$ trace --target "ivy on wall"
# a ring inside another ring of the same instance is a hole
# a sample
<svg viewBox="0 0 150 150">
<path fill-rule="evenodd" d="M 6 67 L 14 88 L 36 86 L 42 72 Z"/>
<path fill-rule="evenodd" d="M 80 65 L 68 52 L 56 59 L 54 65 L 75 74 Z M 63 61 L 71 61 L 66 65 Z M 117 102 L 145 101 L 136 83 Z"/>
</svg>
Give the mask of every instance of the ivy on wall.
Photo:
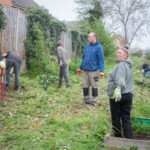
<svg viewBox="0 0 150 150">
<path fill-rule="evenodd" d="M 1 6 L 0 7 L 0 30 L 4 29 L 6 25 L 6 17 L 2 9 L 4 8 Z"/>
<path fill-rule="evenodd" d="M 74 22 L 71 28 L 68 29 L 70 30 L 72 37 L 72 43 L 73 57 L 81 57 L 83 55 L 84 49 L 86 45 L 88 42 L 88 36 L 89 30 L 86 28 L 85 27 L 82 23 L 83 22 Z"/>
<path fill-rule="evenodd" d="M 31 72 L 36 74 L 40 72 L 41 73 L 42 71 L 45 72 L 45 68 L 46 69 L 50 59 L 50 54 L 54 54 L 55 52 L 56 47 L 55 47 L 57 40 L 59 40 L 60 33 L 63 31 L 66 31 L 66 27 L 64 23 L 59 21 L 48 13 L 48 10 L 40 7 L 34 7 L 26 9 L 25 13 L 27 18 L 28 23 L 27 28 L 27 34 L 25 42 L 24 40 L 25 45 L 27 61 L 27 67 Z"/>
</svg>

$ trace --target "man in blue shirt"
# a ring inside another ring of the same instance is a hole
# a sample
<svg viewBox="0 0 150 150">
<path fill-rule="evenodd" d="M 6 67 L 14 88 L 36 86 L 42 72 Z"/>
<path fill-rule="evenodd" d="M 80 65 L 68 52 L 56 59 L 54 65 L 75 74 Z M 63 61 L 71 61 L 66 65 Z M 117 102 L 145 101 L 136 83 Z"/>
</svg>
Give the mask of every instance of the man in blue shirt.
<svg viewBox="0 0 150 150">
<path fill-rule="evenodd" d="M 85 48 L 81 65 L 79 70 L 78 71 L 79 73 L 82 69 L 83 71 L 83 88 L 84 100 L 84 104 L 90 104 L 94 106 L 96 106 L 98 98 L 98 90 L 99 74 L 102 79 L 104 76 L 104 58 L 103 49 L 99 41 L 97 41 L 97 35 L 93 32 L 89 34 L 88 38 L 89 44 L 87 44 Z M 90 97 L 89 90 L 90 86 L 92 86 L 92 97 Z"/>
</svg>

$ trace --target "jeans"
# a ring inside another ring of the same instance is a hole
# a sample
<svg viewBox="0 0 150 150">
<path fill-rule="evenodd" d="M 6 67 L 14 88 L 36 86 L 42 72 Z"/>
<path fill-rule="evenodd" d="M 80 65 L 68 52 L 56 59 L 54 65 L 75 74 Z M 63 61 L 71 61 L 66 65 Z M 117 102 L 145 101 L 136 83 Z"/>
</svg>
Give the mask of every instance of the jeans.
<svg viewBox="0 0 150 150">
<path fill-rule="evenodd" d="M 133 95 L 130 93 L 125 93 L 127 94 L 122 94 L 122 97 L 120 101 L 116 103 L 114 99 L 110 99 L 110 108 L 111 112 L 112 122 L 114 133 L 116 137 L 121 137 L 121 121 L 122 119 L 123 130 L 125 138 L 133 138 L 132 129 L 131 121 L 130 116 L 132 101 Z"/>
<path fill-rule="evenodd" d="M 149 76 L 150 71 L 146 71 L 145 73 L 145 71 L 142 73 L 144 77 L 145 75 L 147 79 Z"/>
<path fill-rule="evenodd" d="M 62 65 L 64 66 L 60 67 L 59 78 L 59 84 L 62 84 L 63 80 L 63 76 L 66 82 L 67 87 L 69 84 L 70 86 L 70 82 L 69 79 L 67 75 L 66 68 L 67 70 L 67 65 Z"/>
</svg>

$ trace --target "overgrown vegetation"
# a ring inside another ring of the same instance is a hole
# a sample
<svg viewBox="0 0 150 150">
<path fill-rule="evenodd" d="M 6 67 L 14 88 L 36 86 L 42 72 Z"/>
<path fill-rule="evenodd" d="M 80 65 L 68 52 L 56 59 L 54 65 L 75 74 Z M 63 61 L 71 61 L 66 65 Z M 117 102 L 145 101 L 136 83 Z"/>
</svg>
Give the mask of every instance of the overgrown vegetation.
<svg viewBox="0 0 150 150">
<path fill-rule="evenodd" d="M 50 78 L 47 90 L 44 90 L 39 78 L 39 76 L 32 78 L 24 73 L 21 74 L 21 83 L 20 90 L 17 94 L 13 89 L 13 80 L 11 77 L 11 83 L 9 91 L 4 93 L 4 100 L 7 107 L 0 109 L 0 130 L 1 134 L 0 139 L 0 149 L 4 150 L 7 149 L 38 149 L 42 150 L 46 149 L 59 150 L 63 149 L 70 150 L 88 150 L 107 149 L 103 143 L 105 133 L 111 133 L 111 127 L 109 101 L 107 94 L 107 90 L 108 72 L 116 65 L 115 61 L 111 63 L 107 58 L 105 61 L 105 76 L 104 80 L 100 80 L 99 97 L 98 106 L 95 107 L 83 105 L 83 96 L 81 83 L 82 81 L 82 76 L 77 76 L 75 73 L 76 69 L 81 62 L 81 58 L 79 58 L 70 65 L 70 72 L 69 72 L 71 84 L 72 85 L 71 89 L 65 89 L 65 83 L 62 89 L 57 89 L 58 79 L 58 71 L 59 67 L 56 63 L 52 63 L 54 68 L 50 67 L 53 72 L 50 74 Z M 134 86 L 134 98 L 132 108 L 132 117 L 148 117 L 150 108 L 149 87 L 138 84 L 135 81 Z M 134 134 L 143 134 L 150 135 L 150 126 L 143 124 L 133 124 Z M 145 58 L 132 58 L 134 65 L 134 72 L 136 72 L 144 59 Z M 144 80 L 145 83 L 150 83 L 150 80 L 143 78 L 141 74 L 135 74 L 134 75 L 135 80 Z M 47 79 L 43 77 L 44 80 Z"/>
<path fill-rule="evenodd" d="M 27 66 L 31 74 L 34 75 L 36 74 L 45 72 L 50 63 L 50 54 L 54 54 L 56 49 L 55 46 L 58 39 L 59 41 L 59 38 L 61 31 L 66 31 L 66 26 L 61 22 L 57 20 L 49 14 L 47 10 L 43 8 L 38 7 L 34 7 L 32 8 L 28 8 L 25 12 L 28 22 L 28 29 L 27 36 L 25 41 L 25 45 L 27 60 Z"/>
<path fill-rule="evenodd" d="M 0 7 L 0 31 L 5 28 L 6 24 L 6 17 L 2 9 L 4 8 L 1 6 Z"/>
</svg>

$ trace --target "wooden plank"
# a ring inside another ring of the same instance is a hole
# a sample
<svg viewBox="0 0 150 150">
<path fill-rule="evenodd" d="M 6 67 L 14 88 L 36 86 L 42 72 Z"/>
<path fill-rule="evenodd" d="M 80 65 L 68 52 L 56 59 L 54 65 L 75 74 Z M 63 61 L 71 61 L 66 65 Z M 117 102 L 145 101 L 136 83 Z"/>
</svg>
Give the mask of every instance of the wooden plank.
<svg viewBox="0 0 150 150">
<path fill-rule="evenodd" d="M 27 20 L 25 14 L 16 11 L 18 10 L 15 8 L 11 8 L 5 7 L 4 6 L 3 11 L 7 18 L 7 25 L 5 29 L 1 32 L 0 33 L 0 43 L 2 47 L 2 51 L 3 53 L 8 51 L 11 50 L 15 50 L 16 48 L 16 44 L 17 42 L 18 52 L 19 52 L 21 56 L 23 61 L 23 65 L 22 65 L 21 69 L 23 72 L 26 68 L 26 61 L 24 45 L 24 40 L 26 39 L 27 25 Z M 17 14 L 18 12 L 19 13 L 18 24 L 18 39 L 16 42 L 17 28 Z"/>
</svg>

